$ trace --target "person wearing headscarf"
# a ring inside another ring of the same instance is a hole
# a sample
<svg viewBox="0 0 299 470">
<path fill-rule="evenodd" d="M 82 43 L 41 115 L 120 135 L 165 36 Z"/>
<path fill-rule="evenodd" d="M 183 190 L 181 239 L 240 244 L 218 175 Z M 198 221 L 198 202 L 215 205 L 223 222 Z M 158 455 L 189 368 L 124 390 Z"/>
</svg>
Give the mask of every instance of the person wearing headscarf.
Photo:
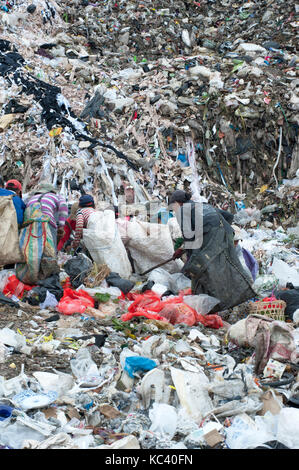
<svg viewBox="0 0 299 470">
<path fill-rule="evenodd" d="M 32 205 L 35 203 L 39 202 L 41 206 L 41 210 L 43 214 L 49 217 L 49 227 L 50 227 L 54 243 L 55 249 L 57 248 L 57 238 L 61 238 L 64 234 L 64 230 L 65 222 L 67 218 L 68 214 L 68 209 L 67 204 L 64 197 L 60 194 L 58 194 L 57 190 L 52 184 L 45 182 L 41 182 L 33 193 L 27 201 L 26 208 Z"/>
<path fill-rule="evenodd" d="M 234 232 L 231 226 L 233 215 L 228 212 L 215 208 L 207 203 L 199 203 L 192 201 L 190 194 L 180 190 L 173 193 L 169 201 L 169 208 L 174 210 L 182 232 L 185 250 L 180 248 L 174 252 L 173 259 L 180 258 L 185 251 L 187 255 L 187 261 L 181 271 L 192 279 L 192 294 L 207 294 L 218 299 L 218 303 L 212 312 L 228 309 L 240 304 L 254 297 L 255 293 L 252 288 L 252 280 L 241 264 L 234 246 Z"/>
<path fill-rule="evenodd" d="M 22 199 L 22 187 L 21 183 L 17 180 L 12 180 L 6 181 L 5 188 L 3 188 L 4 182 L 0 182 L 0 196 L 7 196 L 11 195 L 13 196 L 12 200 L 16 211 L 18 226 L 20 227 L 23 223 L 24 213 L 26 206 Z"/>
<path fill-rule="evenodd" d="M 76 227 L 74 239 L 72 243 L 72 249 L 76 250 L 78 247 L 83 235 L 83 229 L 88 227 L 87 226 L 90 215 L 95 212 L 95 205 L 93 197 L 86 194 L 80 197 L 78 206 L 78 210 L 76 214 Z"/>
</svg>

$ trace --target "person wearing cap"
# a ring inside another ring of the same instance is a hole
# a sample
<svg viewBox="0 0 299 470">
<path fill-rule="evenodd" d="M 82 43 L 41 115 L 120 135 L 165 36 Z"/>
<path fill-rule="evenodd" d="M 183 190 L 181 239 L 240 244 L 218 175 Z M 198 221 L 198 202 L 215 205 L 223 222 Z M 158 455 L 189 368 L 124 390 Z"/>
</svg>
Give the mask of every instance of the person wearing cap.
<svg viewBox="0 0 299 470">
<path fill-rule="evenodd" d="M 186 250 L 181 248 L 174 253 L 173 259 L 180 258 L 185 251 L 187 252 L 187 261 L 184 266 L 182 272 L 191 278 L 192 294 L 207 294 L 220 300 L 212 312 L 228 309 L 240 304 L 254 297 L 255 293 L 252 288 L 252 280 L 241 264 L 234 246 L 234 232 L 231 226 L 233 215 L 228 212 L 216 208 L 205 202 L 200 203 L 192 201 L 190 194 L 180 190 L 173 193 L 169 201 L 169 208 L 174 210 L 181 229 Z"/>
<path fill-rule="evenodd" d="M 83 235 L 83 229 L 88 227 L 87 226 L 90 215 L 95 212 L 95 205 L 93 197 L 90 195 L 84 194 L 86 195 L 81 196 L 79 200 L 78 209 L 76 216 L 76 227 L 74 239 L 71 246 L 75 251 L 78 247 Z"/>
<path fill-rule="evenodd" d="M 57 193 L 57 189 L 51 184 L 46 182 L 41 182 L 36 189 L 32 194 L 27 201 L 26 207 L 28 207 L 35 203 L 39 202 L 41 206 L 41 210 L 43 214 L 49 217 L 49 224 L 51 231 L 54 243 L 55 249 L 57 249 L 57 238 L 61 238 L 64 234 L 64 230 L 65 222 L 67 218 L 68 214 L 68 209 L 67 204 L 63 196 Z"/>
<path fill-rule="evenodd" d="M 12 200 L 16 211 L 18 226 L 20 227 L 23 223 L 24 213 L 26 206 L 22 199 L 22 187 L 21 183 L 17 180 L 11 180 L 7 181 L 4 189 L 3 187 L 4 183 L 1 177 L 0 184 L 0 196 L 7 196 L 11 195 L 13 196 Z"/>
</svg>

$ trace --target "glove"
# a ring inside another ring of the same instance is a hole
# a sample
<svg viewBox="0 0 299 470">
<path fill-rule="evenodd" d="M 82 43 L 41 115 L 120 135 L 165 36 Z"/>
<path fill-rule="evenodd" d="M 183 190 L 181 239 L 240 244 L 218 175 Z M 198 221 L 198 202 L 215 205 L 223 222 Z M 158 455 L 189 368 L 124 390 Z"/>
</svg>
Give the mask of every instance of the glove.
<svg viewBox="0 0 299 470">
<path fill-rule="evenodd" d="M 172 259 L 175 260 L 179 258 L 182 258 L 180 257 L 184 254 L 185 250 L 184 250 L 180 248 L 176 250 L 173 255 Z"/>
<path fill-rule="evenodd" d="M 181 236 L 181 238 L 177 238 L 175 241 L 174 249 L 176 250 L 182 246 L 184 242 L 184 240 Z"/>
</svg>

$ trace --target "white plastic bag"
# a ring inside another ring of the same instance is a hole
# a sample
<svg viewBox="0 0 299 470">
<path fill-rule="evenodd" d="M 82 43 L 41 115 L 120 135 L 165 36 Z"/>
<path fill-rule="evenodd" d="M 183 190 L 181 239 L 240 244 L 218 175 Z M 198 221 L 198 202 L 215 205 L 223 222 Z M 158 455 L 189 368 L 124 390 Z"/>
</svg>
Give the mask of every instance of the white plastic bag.
<svg viewBox="0 0 299 470">
<path fill-rule="evenodd" d="M 212 410 L 213 406 L 212 402 L 209 396 L 207 388 L 209 384 L 209 380 L 204 373 L 195 373 L 171 367 L 171 376 L 182 407 L 185 409 L 192 419 L 198 422 L 207 414 Z"/>
<path fill-rule="evenodd" d="M 149 273 L 148 277 L 148 281 L 152 281 L 159 284 L 165 285 L 169 288 L 170 277 L 170 273 L 164 269 L 162 268 L 157 268 L 155 269 Z"/>
<path fill-rule="evenodd" d="M 0 340 L 0 364 L 5 362 L 5 361 L 9 354 L 9 350 Z"/>
<path fill-rule="evenodd" d="M 273 289 L 278 287 L 279 282 L 275 275 L 261 275 L 256 278 L 256 279 L 253 285 L 253 290 L 260 296 L 264 297 L 267 293 L 272 292 Z"/>
<path fill-rule="evenodd" d="M 89 288 L 84 286 L 84 290 L 90 295 L 93 296 L 98 293 L 101 294 L 108 294 L 112 297 L 114 298 L 118 298 L 121 294 L 121 290 L 117 287 L 104 287 L 98 286 L 100 287 Z"/>
<path fill-rule="evenodd" d="M 22 449 L 24 441 L 32 440 L 40 442 L 44 440 L 44 435 L 37 431 L 17 422 L 13 424 L 8 425 L 5 429 L 1 429 L 0 437 L 0 441 L 1 445 L 7 446 L 13 449 Z"/>
<path fill-rule="evenodd" d="M 244 346 L 244 347 L 248 345 L 248 341 L 246 331 L 246 318 L 240 320 L 231 326 L 228 331 L 228 336 L 229 340 L 233 342 L 233 344 L 235 344 L 240 347 Z"/>
<path fill-rule="evenodd" d="M 81 382 L 87 382 L 91 385 L 98 383 L 101 378 L 98 370 L 97 366 L 94 361 L 93 361 L 89 352 L 86 348 L 81 348 L 77 353 L 76 357 L 70 361 L 71 370 L 76 378 Z"/>
<path fill-rule="evenodd" d="M 45 309 L 50 308 L 48 307 L 55 308 L 58 304 L 58 302 L 55 296 L 47 290 L 46 297 L 44 301 L 45 302 L 40 303 L 40 307 L 41 309 Z"/>
<path fill-rule="evenodd" d="M 7 284 L 8 278 L 13 275 L 15 275 L 15 270 L 7 270 L 5 269 L 0 271 L 0 292 L 3 292 L 4 289 L 6 284 Z"/>
<path fill-rule="evenodd" d="M 283 408 L 278 416 L 277 436 L 277 440 L 291 449 L 299 449 L 299 409 L 295 408 Z"/>
<path fill-rule="evenodd" d="M 115 215 L 113 211 L 109 210 L 97 211 L 90 216 L 87 228 L 83 230 L 83 242 L 85 245 L 96 264 L 100 265 L 105 264 L 109 267 L 112 272 L 119 273 L 120 277 L 127 278 L 132 274 L 132 269 L 126 250 L 122 241 L 120 235 L 115 219 Z"/>
<path fill-rule="evenodd" d="M 239 415 L 234 418 L 232 425 L 226 429 L 226 442 L 227 446 L 231 449 L 251 449 L 270 441 L 273 440 L 274 435 L 270 433 L 264 428 L 258 428 L 255 423 L 246 415 Z"/>
<path fill-rule="evenodd" d="M 167 405 L 169 404 L 154 403 L 152 408 L 149 412 L 149 416 L 152 422 L 150 430 L 155 433 L 159 433 L 161 436 L 166 437 L 171 440 L 175 434 L 177 425 L 177 415 L 176 410 L 173 406 Z"/>
<path fill-rule="evenodd" d="M 25 352 L 27 347 L 26 344 L 26 338 L 18 333 L 6 327 L 1 330 L 0 331 L 0 341 L 4 344 L 11 346 L 22 352 L 23 351 Z"/>
<path fill-rule="evenodd" d="M 171 217 L 167 223 L 168 226 L 170 231 L 172 240 L 175 240 L 182 237 L 182 234 L 180 226 L 175 216 L 172 219 Z"/>
<path fill-rule="evenodd" d="M 279 286 L 281 287 L 285 287 L 288 282 L 292 283 L 295 286 L 299 286 L 299 274 L 298 270 L 293 267 L 291 267 L 286 263 L 285 262 L 274 257 L 272 267 L 272 271 L 273 273 L 279 281 Z"/>
<path fill-rule="evenodd" d="M 44 372 L 34 372 L 32 375 L 37 379 L 41 386 L 44 392 L 52 391 L 56 391 L 59 396 L 65 395 L 74 385 L 74 381 L 72 375 L 66 374 L 60 372 L 56 374 L 52 373 Z"/>
<path fill-rule="evenodd" d="M 184 275 L 183 273 L 172 273 L 170 279 L 169 284 L 169 288 L 174 294 L 178 294 L 181 290 L 185 290 L 186 289 L 191 288 L 191 280 L 185 276 Z"/>
<path fill-rule="evenodd" d="M 185 303 L 197 311 L 197 313 L 198 313 L 203 315 L 208 313 L 220 302 L 219 299 L 210 296 L 205 294 L 201 294 L 199 295 L 190 295 L 186 296 L 183 298 L 184 302 Z"/>
<path fill-rule="evenodd" d="M 191 287 L 191 280 L 185 276 L 181 273 L 174 273 L 172 274 L 162 268 L 157 268 L 148 274 L 148 281 L 154 281 L 155 283 L 165 285 L 169 290 L 175 294 L 178 294 L 180 291 Z"/>
</svg>

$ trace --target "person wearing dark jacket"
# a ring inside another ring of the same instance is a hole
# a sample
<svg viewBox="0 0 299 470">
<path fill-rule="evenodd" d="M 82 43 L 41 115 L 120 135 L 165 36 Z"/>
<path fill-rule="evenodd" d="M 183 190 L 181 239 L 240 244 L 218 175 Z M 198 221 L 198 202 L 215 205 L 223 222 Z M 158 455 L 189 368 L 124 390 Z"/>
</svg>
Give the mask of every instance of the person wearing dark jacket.
<svg viewBox="0 0 299 470">
<path fill-rule="evenodd" d="M 174 192 L 170 198 L 169 203 L 170 208 L 174 210 L 183 235 L 185 250 L 181 249 L 175 251 L 173 259 L 180 258 L 186 250 L 187 256 L 187 261 L 181 271 L 192 279 L 192 294 L 207 294 L 220 300 L 212 312 L 228 309 L 240 304 L 254 297 L 255 293 L 251 287 L 252 281 L 241 265 L 234 244 L 234 231 L 231 226 L 234 216 L 228 212 L 215 208 L 207 203 L 199 203 L 192 201 L 190 194 L 180 190 Z"/>
</svg>

